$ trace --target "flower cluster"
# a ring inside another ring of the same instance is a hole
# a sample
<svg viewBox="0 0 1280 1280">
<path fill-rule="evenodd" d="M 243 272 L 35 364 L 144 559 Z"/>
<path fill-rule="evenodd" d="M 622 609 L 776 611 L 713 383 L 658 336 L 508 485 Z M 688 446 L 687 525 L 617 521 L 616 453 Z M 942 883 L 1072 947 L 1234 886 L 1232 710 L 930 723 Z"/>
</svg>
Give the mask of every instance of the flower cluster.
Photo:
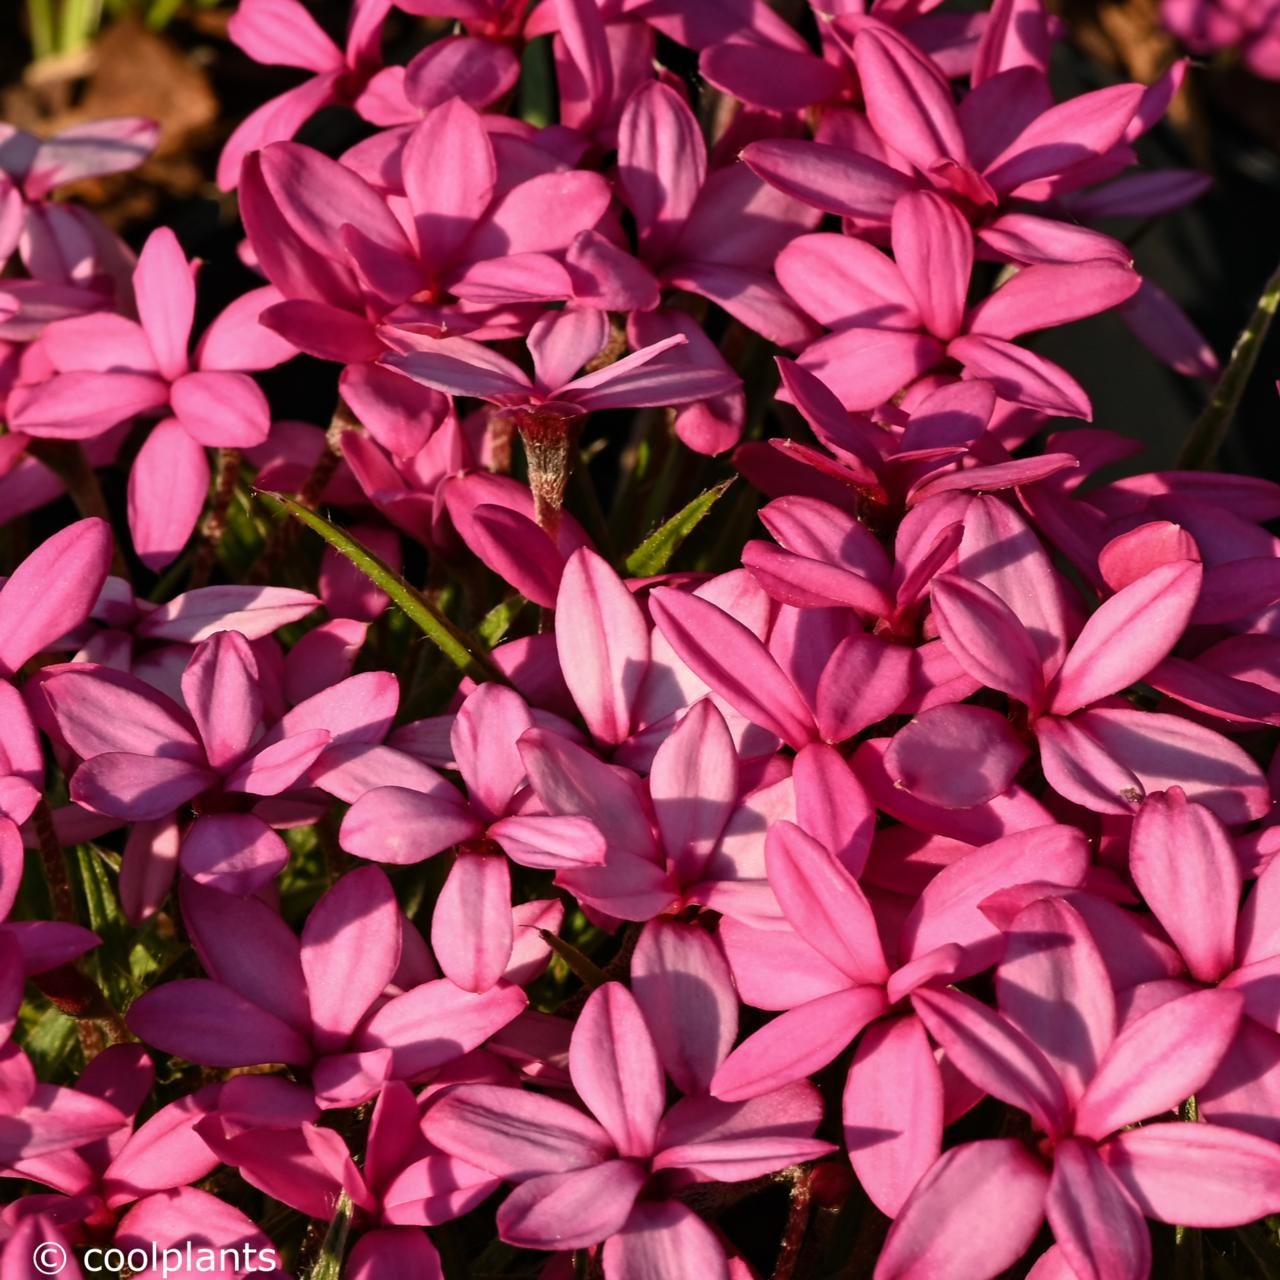
<svg viewBox="0 0 1280 1280">
<path fill-rule="evenodd" d="M 1202 470 L 1115 475 L 1136 446 L 1099 426 L 1078 378 L 1023 339 L 1113 309 L 1157 357 L 1190 378 L 1219 372 L 1207 342 L 1111 232 L 1187 204 L 1208 185 L 1200 173 L 1137 168 L 1136 141 L 1159 123 L 1187 68 L 1057 101 L 1047 71 L 1060 27 L 1037 0 L 954 13 L 935 0 L 815 1 L 795 29 L 762 1 L 355 0 L 341 48 L 296 0 L 241 0 L 229 35 L 250 57 L 311 73 L 234 130 L 217 171 L 243 217 L 242 259 L 263 279 L 193 338 L 198 268 L 163 226 L 134 255 L 57 187 L 136 164 L 156 140 L 144 121 L 106 120 L 39 142 L 12 129 L 0 147 L 0 393 L 0 520 L 50 529 L 0 587 L 0 1272 L 17 1280 L 42 1247 L 136 1253 L 219 1251 L 224 1259 L 279 1258 L 294 1273 L 376 1280 L 470 1274 L 689 1280 L 848 1274 L 853 1248 L 876 1280 L 985 1280 L 1018 1265 L 1037 1280 L 1144 1280 L 1180 1240 L 1280 1213 L 1280 754 L 1280 484 Z M 333 366 L 339 401 L 328 429 L 282 417 L 254 375 L 302 355 Z M 1264 66 L 1266 41 L 1240 6 L 1165 4 L 1192 49 L 1210 9 Z M 363 139 L 336 158 L 292 136 L 330 105 L 364 121 Z M 384 35 L 424 17 L 432 37 L 406 65 L 383 65 Z M 298 539 L 286 511 L 324 537 L 324 551 Z M 128 471 L 118 512 L 99 480 Z"/>
</svg>

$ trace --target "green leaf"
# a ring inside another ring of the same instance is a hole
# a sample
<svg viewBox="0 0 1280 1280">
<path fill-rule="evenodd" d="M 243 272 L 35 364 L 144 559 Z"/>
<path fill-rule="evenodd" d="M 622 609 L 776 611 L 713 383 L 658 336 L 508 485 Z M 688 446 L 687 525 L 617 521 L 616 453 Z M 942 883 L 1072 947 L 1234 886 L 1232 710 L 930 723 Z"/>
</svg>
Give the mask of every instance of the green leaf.
<svg viewBox="0 0 1280 1280">
<path fill-rule="evenodd" d="M 662 572 L 688 536 L 733 484 L 736 478 L 730 478 L 704 491 L 642 542 L 626 559 L 625 566 L 628 574 L 634 577 L 650 577 Z"/>
<path fill-rule="evenodd" d="M 526 606 L 529 602 L 523 595 L 513 594 L 494 606 L 479 623 L 476 629 L 477 637 L 487 646 L 491 648 L 501 642 Z"/>
<path fill-rule="evenodd" d="M 480 643 L 452 622 L 404 579 L 354 538 L 321 516 L 286 496 L 258 491 L 259 496 L 274 510 L 286 512 L 317 533 L 372 581 L 399 607 L 457 668 L 476 680 L 509 683 Z"/>
<path fill-rule="evenodd" d="M 68 1083 L 74 1076 L 80 1048 L 76 1021 L 42 998 L 23 1003 L 19 1025 L 15 1038 L 28 1055 L 39 1079 L 47 1082 Z"/>
<path fill-rule="evenodd" d="M 1211 465 L 1226 436 L 1257 361 L 1263 343 L 1280 306 L 1280 269 L 1276 270 L 1265 286 L 1250 320 L 1237 341 L 1228 364 L 1221 376 L 1208 405 L 1192 427 L 1178 459 L 1178 467 L 1185 469 L 1201 469 Z"/>
<path fill-rule="evenodd" d="M 570 943 L 545 929 L 538 929 L 539 934 L 552 950 L 585 985 L 593 990 L 608 981 L 606 972 Z"/>
<path fill-rule="evenodd" d="M 319 1257 L 309 1273 L 309 1280 L 340 1280 L 343 1260 L 353 1209 L 352 1202 L 348 1193 L 343 1191 L 333 1211 L 333 1216 L 324 1240 Z"/>
</svg>

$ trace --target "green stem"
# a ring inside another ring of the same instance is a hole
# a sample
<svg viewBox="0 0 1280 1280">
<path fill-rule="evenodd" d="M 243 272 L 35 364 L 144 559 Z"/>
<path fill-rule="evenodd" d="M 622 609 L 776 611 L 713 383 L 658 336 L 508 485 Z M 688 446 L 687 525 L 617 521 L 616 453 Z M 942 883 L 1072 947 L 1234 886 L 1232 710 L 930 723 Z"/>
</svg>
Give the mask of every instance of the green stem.
<svg viewBox="0 0 1280 1280">
<path fill-rule="evenodd" d="M 34 59 L 49 58 L 56 50 L 55 19 L 52 0 L 27 0 L 28 23 Z"/>
<path fill-rule="evenodd" d="M 1264 341 L 1280 305 L 1280 267 L 1267 282 L 1249 322 L 1240 335 L 1208 405 L 1192 427 L 1178 460 L 1178 467 L 1185 469 L 1202 469 L 1212 464 L 1224 440 L 1254 369 Z"/>
<path fill-rule="evenodd" d="M 456 667 L 478 681 L 494 681 L 509 683 L 480 645 L 440 612 L 418 591 L 355 539 L 299 502 L 280 494 L 273 495 L 258 491 L 259 496 L 276 512 L 286 512 L 317 533 L 386 593 L 391 599 L 445 655 Z"/>
</svg>

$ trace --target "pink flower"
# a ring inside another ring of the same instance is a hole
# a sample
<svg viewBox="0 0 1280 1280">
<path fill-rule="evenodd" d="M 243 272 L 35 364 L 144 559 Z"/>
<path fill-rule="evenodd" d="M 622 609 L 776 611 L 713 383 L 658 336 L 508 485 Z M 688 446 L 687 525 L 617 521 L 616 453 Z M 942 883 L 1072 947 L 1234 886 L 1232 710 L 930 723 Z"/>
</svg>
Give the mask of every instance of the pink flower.
<svg viewBox="0 0 1280 1280">
<path fill-rule="evenodd" d="M 493 1086 L 462 1085 L 446 1094 L 427 1114 L 426 1133 L 435 1144 L 517 1185 L 498 1211 L 498 1233 L 509 1243 L 528 1248 L 571 1249 L 604 1242 L 604 1273 L 613 1280 L 647 1270 L 658 1276 L 678 1266 L 709 1277 L 728 1275 L 724 1252 L 715 1235 L 693 1211 L 671 1197 L 671 1191 L 692 1180 L 741 1181 L 829 1153 L 830 1144 L 809 1138 L 819 1116 L 816 1096 L 804 1085 L 756 1103 L 729 1105 L 692 1097 L 666 1109 L 663 1063 L 641 1006 L 624 986 L 610 982 L 594 991 L 578 1018 L 570 1048 L 570 1072 L 587 1112 L 551 1098 Z"/>
<path fill-rule="evenodd" d="M 131 254 L 95 215 L 77 205 L 49 200 L 55 188 L 78 180 L 129 171 L 143 162 L 154 148 L 160 131 L 157 123 L 134 116 L 98 120 L 71 127 L 43 140 L 9 125 L 3 126 L 0 166 L 0 264 L 7 263 L 16 249 L 32 278 L 48 285 L 69 287 L 68 301 L 78 288 L 100 296 L 99 305 L 116 296 L 118 287 L 127 285 Z M 56 290 L 43 295 L 48 301 L 57 298 Z"/>
<path fill-rule="evenodd" d="M 604 860 L 604 839 L 586 818 L 530 812 L 527 769 L 517 745 L 536 721 L 519 694 L 498 684 L 485 684 L 469 695 L 453 720 L 450 738 L 453 761 L 467 788 L 466 798 L 426 765 L 388 749 L 362 754 L 347 766 L 318 779 L 322 785 L 354 801 L 343 820 L 339 838 L 344 848 L 362 857 L 385 863 L 415 863 L 453 846 L 456 853 L 432 915 L 431 945 L 444 973 L 465 990 L 486 991 L 499 981 L 510 965 L 516 932 L 511 909 L 511 877 L 507 858 L 530 868 L 559 870 L 597 864 Z M 357 772 L 374 785 L 355 794 Z"/>
<path fill-rule="evenodd" d="M 481 399 L 535 419 L 543 416 L 573 419 L 593 411 L 612 408 L 678 404 L 727 392 L 737 383 L 736 375 L 723 366 L 689 366 L 656 359 L 688 341 L 679 333 L 579 377 L 579 370 L 603 350 L 609 338 L 608 317 L 597 310 L 572 309 L 544 316 L 536 322 L 527 339 L 534 370 L 532 378 L 511 361 L 468 337 L 427 340 L 402 353 L 382 356 L 382 363 L 425 385 L 453 394 Z"/>
<path fill-rule="evenodd" d="M 818 1071 L 858 1039 L 843 1093 L 844 1136 L 855 1171 L 878 1208 L 893 1217 L 916 1182 L 940 1155 L 943 1123 L 960 1115 L 970 1101 L 951 1085 L 935 1061 L 919 1019 L 921 993 L 980 972 L 1000 956 L 1004 938 L 978 908 L 983 899 L 1026 882 L 1075 886 L 1085 875 L 1088 852 L 1079 832 L 1063 826 L 1037 826 L 965 853 L 932 880 L 904 921 L 892 965 L 881 942 L 874 904 L 856 881 L 867 853 L 851 865 L 794 825 L 782 821 L 770 830 L 765 849 L 769 879 L 790 929 L 763 932 L 727 918 L 720 927 L 742 999 L 761 1007 L 785 1010 L 742 1043 L 721 1063 L 710 1086 L 715 1096 L 733 1101 L 754 1097 Z"/>
<path fill-rule="evenodd" d="M 337 47 L 299 0 L 242 0 L 227 26 L 231 40 L 258 63 L 296 67 L 315 73 L 307 81 L 256 108 L 237 127 L 224 146 L 218 162 L 217 183 L 226 192 L 238 186 L 244 156 L 271 143 L 291 138 L 306 120 L 327 105 L 353 105 L 381 64 L 381 30 L 392 0 L 356 0 L 352 7 L 345 49 Z"/>
<path fill-rule="evenodd" d="M 288 859 L 288 849 L 270 824 L 291 825 L 299 814 L 277 797 L 306 786 L 307 773 L 333 746 L 381 740 L 391 723 L 398 697 L 397 681 L 387 673 L 366 672 L 322 691 L 273 721 L 265 713 L 262 677 L 253 651 L 240 633 L 221 630 L 194 647 L 181 678 L 182 706 L 130 674 L 81 662 L 47 670 L 40 676 L 40 694 L 62 739 L 83 761 L 72 778 L 73 799 L 87 807 L 134 823 L 125 855 L 124 896 L 131 918 L 142 919 L 154 912 L 163 900 L 178 864 L 190 875 L 235 893 L 250 894 L 271 879 Z M 197 816 L 189 824 L 179 819 L 190 803 Z"/>
<path fill-rule="evenodd" d="M 80 440 L 97 436 L 134 416 L 160 414 L 130 472 L 129 523 L 136 550 L 148 567 L 160 569 L 179 554 L 202 511 L 210 477 L 206 447 L 250 447 L 266 439 L 271 414 L 264 394 L 245 370 L 268 368 L 291 357 L 295 351 L 258 323 L 259 312 L 276 298 L 270 289 L 254 291 L 237 300 L 209 327 L 197 347 L 193 362 L 188 350 L 195 310 L 193 271 L 171 230 L 160 228 L 149 237 L 132 278 L 141 323 L 107 311 L 50 324 L 40 339 L 54 367 L 54 375 L 36 386 L 17 388 L 9 399 L 14 428 L 40 438 Z"/>
<path fill-rule="evenodd" d="M 872 409 L 948 358 L 958 363 L 968 376 L 988 380 L 1002 398 L 1050 413 L 1088 418 L 1092 412 L 1086 395 L 1065 370 L 1011 342 L 1023 334 L 1104 311 L 1131 296 L 1141 283 L 1131 268 L 1111 260 L 1027 267 L 972 309 L 964 305 L 974 261 L 973 232 L 951 204 L 934 193 L 910 192 L 894 203 L 891 224 L 894 261 L 864 241 L 825 233 L 796 238 L 779 256 L 776 268 L 782 285 L 810 314 L 835 332 L 806 348 L 798 364 L 822 378 L 848 410 Z"/>
<path fill-rule="evenodd" d="M 1244 63 L 1254 74 L 1266 79 L 1280 79 L 1280 5 L 1271 0 L 1162 0 L 1160 14 L 1165 24 L 1190 49 L 1197 54 L 1210 54 L 1234 46 L 1239 47 Z"/>
<path fill-rule="evenodd" d="M 206 1065 L 223 1067 L 278 1062 L 309 1069 L 316 1100 L 321 1107 L 351 1107 L 374 1097 L 387 1079 L 418 1080 L 476 1047 L 517 1016 L 528 1002 L 520 987 L 504 981 L 481 994 L 467 993 L 446 979 L 433 977 L 415 930 L 403 923 L 390 883 L 379 868 L 365 867 L 346 874 L 311 910 L 300 941 L 274 911 L 255 898 L 238 898 L 188 881 L 182 888 L 184 918 L 209 978 L 165 982 L 137 999 L 129 1011 L 130 1028 L 149 1044 Z M 239 1029 L 234 1039 L 225 1033 L 231 1023 Z"/>
<path fill-rule="evenodd" d="M 942 1262 L 978 1279 L 998 1275 L 1025 1251 L 1046 1216 L 1072 1271 L 1142 1280 L 1150 1272 L 1150 1242 L 1143 1216 L 1195 1226 L 1224 1226 L 1268 1212 L 1280 1201 L 1280 1146 L 1219 1125 L 1136 1124 L 1171 1111 L 1201 1087 L 1225 1055 L 1239 1023 L 1243 998 L 1231 991 L 1207 991 L 1186 995 L 1120 1022 L 1102 958 L 1081 916 L 1066 903 L 1052 898 L 1030 904 L 1014 921 L 996 980 L 1000 1014 L 954 990 L 921 992 L 916 1003 L 925 1026 L 958 1068 L 985 1092 L 1029 1114 L 1040 1137 L 1033 1148 L 1007 1137 L 968 1143 L 951 1149 L 922 1177 L 896 1219 L 876 1268 L 877 1278 L 926 1276 Z"/>
</svg>

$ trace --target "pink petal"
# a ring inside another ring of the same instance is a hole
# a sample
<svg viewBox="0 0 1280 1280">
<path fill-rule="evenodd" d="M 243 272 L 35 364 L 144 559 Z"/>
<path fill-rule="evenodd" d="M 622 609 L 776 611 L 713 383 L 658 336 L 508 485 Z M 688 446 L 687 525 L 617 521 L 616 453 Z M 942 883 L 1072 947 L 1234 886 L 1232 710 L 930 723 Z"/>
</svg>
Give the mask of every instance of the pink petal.
<svg viewBox="0 0 1280 1280">
<path fill-rule="evenodd" d="M 1160 662 L 1180 639 L 1194 609 L 1204 569 L 1197 561 L 1176 561 L 1152 570 L 1105 601 L 1088 621 L 1067 656 L 1052 692 L 1050 707 L 1056 715 L 1065 715 L 1129 686 Z"/>
<path fill-rule="evenodd" d="M 1075 1130 L 1079 1135 L 1099 1140 L 1129 1125 L 1175 1108 L 1208 1080 L 1229 1048 L 1239 1025 L 1243 1003 L 1236 993 L 1224 990 L 1196 992 L 1170 1001 L 1125 1026 L 1103 1059 L 1078 1106 Z"/>
<path fill-rule="evenodd" d="M 1087 394 L 1067 372 L 1045 358 L 1003 340 L 971 333 L 956 339 L 948 346 L 948 354 L 964 365 L 969 376 L 987 379 L 1003 399 L 1054 415 L 1090 419 L 1093 414 Z"/>
<path fill-rule="evenodd" d="M 1069 1138 L 1055 1147 L 1053 1172 L 1044 1208 L 1059 1248 L 1075 1276 L 1110 1277 L 1149 1275 L 1151 1263 L 1151 1242 L 1143 1213 L 1090 1144 Z"/>
<path fill-rule="evenodd" d="M 196 527 L 208 493 L 210 474 L 206 453 L 176 419 L 167 419 L 151 429 L 130 470 L 128 492 L 128 518 L 135 549 L 146 567 L 158 571 L 178 557 Z"/>
<path fill-rule="evenodd" d="M 936 161 L 950 159 L 962 162 L 966 159 L 966 148 L 949 87 L 932 63 L 904 38 L 880 27 L 861 30 L 854 44 L 855 57 L 866 103 L 867 114 L 878 137 L 921 171 L 928 171 Z"/>
<path fill-rule="evenodd" d="M 833 327 L 861 326 L 871 329 L 915 330 L 921 326 L 919 304 L 899 265 L 871 245 L 839 234 L 818 233 L 795 238 L 778 256 L 775 268 L 780 282 L 789 295 L 820 323 Z M 919 199 L 913 195 L 902 199 Z"/>
<path fill-rule="evenodd" d="M 496 171 L 493 152 L 477 111 L 456 97 L 431 110 L 409 136 L 401 168 L 414 218 L 418 246 L 428 270 L 439 271 L 453 260 L 477 218 L 484 212 L 493 195 Z"/>
<path fill-rule="evenodd" d="M 134 632 L 141 637 L 196 644 L 220 630 L 238 631 L 248 640 L 256 640 L 306 616 L 318 606 L 319 600 L 311 593 L 289 588 L 231 584 L 192 590 L 159 605 L 140 620 Z"/>
<path fill-rule="evenodd" d="M 1074 165 L 1104 154 L 1121 141 L 1142 97 L 1143 87 L 1135 84 L 1121 84 L 1077 96 L 1048 109 L 1034 120 L 1005 151 L 986 167 L 985 177 L 1000 194 L 1008 193 L 1033 180 L 1060 174 Z"/>
<path fill-rule="evenodd" d="M 1030 753 L 1026 742 L 1015 733 L 1005 716 L 981 706 L 943 705 L 924 710 L 895 735 L 884 760 L 885 767 L 896 786 L 929 803 L 950 809 L 963 809 L 982 804 L 1007 791 Z"/>
<path fill-rule="evenodd" d="M 233 15 L 228 25 L 228 36 L 257 63 L 292 66 L 314 71 L 337 70 L 344 64 L 341 52 L 299 0 L 245 0 Z"/>
<path fill-rule="evenodd" d="M 925 334 L 854 327 L 840 330 L 810 345 L 798 359 L 799 366 L 821 378 L 849 411 L 863 411 L 878 407 L 915 379 L 932 369 L 942 357 L 942 350 L 936 340 Z M 961 338 L 951 346 L 977 340 Z"/>
<path fill-rule="evenodd" d="M 399 786 L 379 786 L 358 797 L 343 819 L 339 835 L 341 846 L 358 856 L 382 863 L 399 864 L 419 862 L 459 842 L 479 836 L 484 830 L 483 825 L 468 809 L 452 787 L 442 783 L 437 794 L 427 795 Z"/>
<path fill-rule="evenodd" d="M 9 394 L 8 412 L 12 429 L 39 437 L 77 439 L 90 439 L 135 416 L 166 405 L 169 398 L 169 383 L 152 375 L 116 372 L 102 373 L 73 371 L 56 375 L 43 383 L 27 388 L 17 387 Z"/>
<path fill-rule="evenodd" d="M 937 947 L 955 943 L 968 947 L 997 938 L 998 932 L 980 909 L 982 901 L 1000 890 L 1019 884 L 1045 882 L 1078 885 L 1089 866 L 1089 845 L 1081 830 L 1063 825 L 1034 827 L 1013 833 L 977 849 L 944 868 L 924 890 L 902 927 L 901 945 L 905 957 L 920 958 Z"/>
<path fill-rule="evenodd" d="M 1240 865 L 1227 830 L 1210 810 L 1189 802 L 1180 788 L 1147 796 L 1133 824 L 1129 854 L 1131 875 L 1146 902 L 1179 949 L 1193 978 L 1213 984 L 1234 968 L 1236 923 L 1242 884 Z"/>
<path fill-rule="evenodd" d="M 106 578 L 110 564 L 112 543 L 110 527 L 103 520 L 91 518 L 74 522 L 45 540 L 18 566 L 0 589 L 0 676 L 12 675 L 31 657 L 86 620 Z"/>
<path fill-rule="evenodd" d="M 400 959 L 400 917 L 395 895 L 385 874 L 377 867 L 362 867 L 343 876 L 312 908 L 301 935 L 301 962 L 307 989 L 315 1044 L 319 1053 L 331 1053 L 344 1047 L 352 1031 L 391 981 Z"/>
<path fill-rule="evenodd" d="M 932 593 L 934 616 L 943 642 L 966 670 L 985 685 L 1006 692 L 1033 709 L 1039 707 L 1043 691 L 1041 660 L 1026 627 L 1000 596 L 983 583 L 949 574 L 935 581 Z"/>
<path fill-rule="evenodd" d="M 145 756 L 126 753 L 104 753 L 81 765 L 72 778 L 71 793 L 73 800 L 95 811 L 136 822 L 163 818 L 211 786 L 217 776 L 180 759 Z"/>
<path fill-rule="evenodd" d="M 717 1067 L 728 1054 L 737 1035 L 738 1007 L 728 964 L 714 940 L 701 928 L 669 921 L 651 921 L 642 932 L 631 962 L 631 985 L 667 1074 L 683 1094 L 705 1094 Z"/>
<path fill-rule="evenodd" d="M 649 628 L 631 593 L 601 557 L 582 547 L 567 562 L 556 599 L 557 618 L 556 639 L 565 678 L 591 732 L 603 743 L 617 744 L 630 734 L 636 700 L 649 664 Z"/>
<path fill-rule="evenodd" d="M 625 1276 L 629 1280 L 665 1280 L 682 1272 L 707 1280 L 730 1280 L 731 1275 L 725 1252 L 714 1231 L 689 1208 L 674 1201 L 638 1203 L 627 1220 L 624 1228 L 607 1239 L 603 1251 L 604 1264 L 612 1275 Z"/>
<path fill-rule="evenodd" d="M 951 1062 L 959 1071 L 988 1094 L 1027 1112 L 1043 1132 L 1053 1137 L 1062 1133 L 1068 1122 L 1068 1101 L 1062 1084 L 1047 1057 L 1013 1025 L 970 996 L 951 990 L 918 989 L 913 996 L 913 1006 L 932 1038 L 942 1046 Z"/>
<path fill-rule="evenodd" d="M 855 1174 L 876 1207 L 891 1218 L 898 1216 L 917 1182 L 940 1157 L 943 1125 L 943 1082 L 928 1039 L 918 1019 L 906 1017 L 876 1023 L 865 1031 L 850 1067 L 843 1096 L 843 1136 Z"/>
<path fill-rule="evenodd" d="M 232 895 L 247 896 L 273 880 L 288 861 L 289 851 L 283 840 L 260 819 L 249 814 L 213 813 L 201 815 L 190 828 L 183 839 L 180 860 L 183 871 L 198 882 Z"/>
<path fill-rule="evenodd" d="M 1143 794 L 1180 786 L 1190 799 L 1206 806 L 1230 826 L 1264 815 L 1270 807 L 1270 796 L 1260 770 L 1248 754 L 1223 736 L 1182 717 L 1117 708 L 1088 710 L 1065 720 L 1042 721 L 1040 731 L 1043 764 L 1049 777 L 1045 730 L 1049 726 L 1073 725 L 1102 753 L 1138 782 L 1138 790 L 1131 798 L 1120 792 L 1120 800 L 1101 801 L 1086 792 L 1083 800 L 1065 789 L 1054 776 L 1049 778 L 1055 788 L 1098 812 L 1130 813 Z"/>
<path fill-rule="evenodd" d="M 610 1238 L 623 1227 L 648 1173 L 641 1163 L 631 1160 L 615 1159 L 567 1173 L 546 1174 L 519 1185 L 498 1210 L 497 1225 L 500 1239 L 522 1248 L 549 1249 L 570 1249 L 595 1244 Z"/>
<path fill-rule="evenodd" d="M 189 367 L 187 350 L 194 316 L 195 286 L 191 268 L 173 232 L 165 226 L 151 233 L 139 256 L 134 278 L 134 287 L 139 317 L 162 377 L 172 380 L 181 376 Z"/>
<path fill-rule="evenodd" d="M 242 372 L 202 371 L 185 374 L 174 383 L 171 394 L 171 406 L 174 414 L 193 439 L 206 446 L 249 448 L 265 442 L 270 428 L 270 410 L 266 397 L 254 380 Z"/>
<path fill-rule="evenodd" d="M 1140 1127 L 1117 1135 L 1103 1147 L 1104 1159 L 1146 1215 L 1161 1221 L 1203 1228 L 1230 1227 L 1258 1219 L 1280 1208 L 1280 1145 L 1218 1125 L 1170 1123 Z"/>
<path fill-rule="evenodd" d="M 444 978 L 417 986 L 380 1007 L 356 1034 L 352 1045 L 359 1050 L 390 1048 L 393 1054 L 393 1073 L 396 1079 L 410 1080 L 470 1052 L 518 1016 L 528 1003 L 524 991 L 502 982 L 481 994 L 466 992 Z"/>
<path fill-rule="evenodd" d="M 446 1092 L 427 1112 L 422 1128 L 431 1142 L 443 1150 L 460 1155 L 499 1177 L 518 1182 L 549 1173 L 562 1173 L 599 1164 L 611 1154 L 610 1139 L 603 1129 L 581 1110 L 553 1098 L 506 1087 L 465 1084 Z"/>
<path fill-rule="evenodd" d="M 639 1005 L 626 987 L 610 982 L 593 992 L 579 1016 L 570 1046 L 570 1071 L 576 1090 L 613 1139 L 621 1156 L 649 1156 L 653 1151 L 657 1126 L 665 1107 L 663 1073 L 655 1045 Z"/>
<path fill-rule="evenodd" d="M 364 1233 L 353 1246 L 343 1269 L 351 1280 L 396 1280 L 409 1275 L 426 1280 L 443 1280 L 444 1274 L 437 1251 L 424 1231 L 411 1227 L 390 1228 L 385 1227 Z"/>
<path fill-rule="evenodd" d="M 733 809 L 738 795 L 738 758 L 726 723 L 710 699 L 702 699 L 693 705 L 659 747 L 652 764 L 649 786 L 664 849 L 683 883 L 695 883 L 718 842 Z"/>
<path fill-rule="evenodd" d="M 1053 1064 L 1072 1105 L 1077 1104 L 1115 1037 L 1117 1018 L 1111 982 L 1096 943 L 1080 915 L 1061 898 L 1046 898 L 1021 911 L 1006 936 L 1006 953 L 997 971 L 997 995 L 1001 1013 L 1027 1035 Z"/>
<path fill-rule="evenodd" d="M 238 791 L 261 796 L 274 796 L 296 785 L 310 767 L 331 744 L 329 731 L 318 729 L 298 732 L 283 740 L 259 748 L 224 780 L 223 787 L 229 791 Z"/>
<path fill-rule="evenodd" d="M 511 960 L 513 941 L 510 868 L 505 856 L 459 851 L 436 900 L 431 929 L 432 950 L 444 975 L 466 991 L 484 992 L 499 982 Z"/>
<path fill-rule="evenodd" d="M 811 735 L 811 716 L 798 692 L 758 638 L 741 623 L 706 600 L 672 588 L 658 588 L 650 594 L 650 607 L 658 629 L 690 668 L 747 719 L 776 734 L 791 746 L 800 747 Z"/>
<path fill-rule="evenodd" d="M 904 280 L 914 298 L 925 329 L 944 342 L 959 335 L 964 319 L 965 301 L 974 259 L 973 230 L 949 202 L 930 192 L 908 193 L 895 206 L 892 218 L 892 241 L 895 259 Z"/>
<path fill-rule="evenodd" d="M 231 765 L 247 750 L 259 726 L 262 710 L 258 666 L 248 642 L 238 633 L 223 630 L 200 644 L 189 661 L 182 677 L 183 700 L 195 721 L 204 745 L 206 757 L 213 768 L 222 769 Z"/>
<path fill-rule="evenodd" d="M 1032 1243 L 1042 1224 L 1049 1176 L 1041 1163 L 1016 1139 L 996 1139 L 963 1144 L 945 1153 L 920 1181 L 892 1226 L 877 1263 L 876 1280 L 924 1280 L 933 1275 L 962 1274 L 972 1280 L 991 1280 L 1015 1262 Z"/>
<path fill-rule="evenodd" d="M 743 149 L 740 159 L 761 179 L 794 198 L 812 206 L 862 223 L 887 225 L 895 202 L 914 186 L 902 173 L 871 157 L 838 147 L 799 139 L 758 139 Z"/>
<path fill-rule="evenodd" d="M 655 80 L 633 92 L 622 113 L 618 128 L 618 180 L 623 198 L 635 216 L 641 246 L 653 260 L 669 248 L 691 211 L 706 175 L 706 149 L 696 119 L 684 100 L 670 87 Z"/>
<path fill-rule="evenodd" d="M 1033 331 L 1055 327 L 1107 310 L 1122 303 L 1137 291 L 1141 279 L 1130 265 L 1103 260 L 1083 263 L 1053 264 L 1026 267 L 976 306 L 970 314 L 968 327 L 970 332 L 1002 339 L 1014 339 Z"/>
<path fill-rule="evenodd" d="M 132 1031 L 148 1044 L 207 1066 L 234 1067 L 277 1062 L 304 1065 L 311 1061 L 312 1050 L 296 1031 L 222 984 L 205 980 L 182 979 L 164 984 L 138 998 L 130 1008 L 127 1020 Z M 226 1033 L 229 1026 L 237 1028 L 234 1038 Z"/>
<path fill-rule="evenodd" d="M 779 822 L 768 831 L 765 848 L 769 882 L 793 928 L 834 965 L 849 976 L 851 984 L 879 984 L 887 980 L 889 974 L 870 905 L 855 880 L 824 847 L 789 822 Z"/>
<path fill-rule="evenodd" d="M 259 899 L 237 897 L 184 880 L 180 893 L 184 921 L 206 973 L 220 984 L 227 987 L 300 1032 L 309 1031 L 310 1022 L 297 938 L 279 915 Z"/>
<path fill-rule="evenodd" d="M 779 1015 L 740 1044 L 718 1068 L 710 1089 L 714 1097 L 730 1102 L 751 1099 L 801 1079 L 828 1064 L 855 1039 L 860 1029 L 887 1011 L 888 1002 L 880 986 L 851 987 L 813 1000 Z"/>
<path fill-rule="evenodd" d="M 55 187 L 84 178 L 99 177 L 134 169 L 146 159 L 155 147 L 160 131 L 158 123 L 142 117 L 131 116 L 92 120 L 64 129 L 40 142 L 27 171 L 24 187 L 27 198 L 39 200 Z"/>
</svg>

